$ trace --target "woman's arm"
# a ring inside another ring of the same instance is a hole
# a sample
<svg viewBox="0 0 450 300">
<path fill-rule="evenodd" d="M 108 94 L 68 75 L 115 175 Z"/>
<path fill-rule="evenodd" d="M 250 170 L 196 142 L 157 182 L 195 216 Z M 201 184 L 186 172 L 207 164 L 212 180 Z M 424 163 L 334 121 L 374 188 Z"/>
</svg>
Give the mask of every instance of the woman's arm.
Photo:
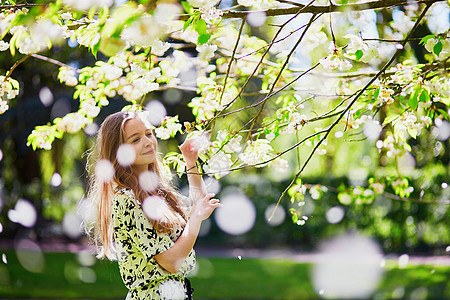
<svg viewBox="0 0 450 300">
<path fill-rule="evenodd" d="M 188 221 L 183 232 L 171 248 L 155 256 L 154 257 L 158 264 L 171 273 L 176 273 L 179 269 L 193 248 L 199 232 L 202 221 L 208 218 L 217 207 L 222 206 L 218 199 L 211 199 L 215 194 L 208 194 L 197 202 L 194 206 L 192 215 Z"/>
<path fill-rule="evenodd" d="M 207 195 L 207 190 L 201 175 L 199 171 L 196 163 L 198 158 L 198 144 L 197 146 L 195 138 L 186 140 L 180 147 L 180 150 L 185 159 L 186 165 L 187 174 L 189 185 L 191 197 L 194 202 L 195 202 Z"/>
</svg>

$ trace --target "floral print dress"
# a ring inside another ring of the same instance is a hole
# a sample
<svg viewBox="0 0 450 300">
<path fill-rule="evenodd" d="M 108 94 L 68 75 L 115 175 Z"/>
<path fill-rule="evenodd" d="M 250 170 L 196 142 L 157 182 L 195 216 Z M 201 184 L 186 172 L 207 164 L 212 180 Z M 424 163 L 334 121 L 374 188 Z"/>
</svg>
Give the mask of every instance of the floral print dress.
<svg viewBox="0 0 450 300">
<path fill-rule="evenodd" d="M 115 193 L 112 202 L 114 234 L 114 238 L 120 272 L 123 281 L 129 290 L 126 299 L 186 299 L 185 279 L 186 275 L 195 267 L 195 253 L 193 249 L 183 263 L 178 273 L 171 273 L 163 268 L 154 260 L 154 256 L 167 250 L 172 246 L 182 232 L 182 228 L 177 228 L 169 234 L 158 233 L 154 228 L 138 203 L 131 189 L 121 189 Z"/>
</svg>

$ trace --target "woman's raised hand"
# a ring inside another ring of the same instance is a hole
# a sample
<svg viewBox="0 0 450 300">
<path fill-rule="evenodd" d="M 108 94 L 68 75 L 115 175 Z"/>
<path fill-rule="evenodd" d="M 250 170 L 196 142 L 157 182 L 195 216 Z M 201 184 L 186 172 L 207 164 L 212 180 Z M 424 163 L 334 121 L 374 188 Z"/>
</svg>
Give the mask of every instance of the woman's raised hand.
<svg viewBox="0 0 450 300">
<path fill-rule="evenodd" d="M 191 138 L 186 140 L 185 141 L 180 147 L 180 150 L 185 159 L 186 163 L 195 163 L 198 157 L 199 145 L 196 144 L 196 140 L 195 138 Z"/>
<path fill-rule="evenodd" d="M 191 217 L 197 217 L 202 219 L 200 220 L 204 220 L 208 218 L 217 207 L 219 207 L 223 206 L 218 199 L 212 198 L 216 195 L 214 194 L 207 194 L 206 196 L 200 199 L 194 204 L 193 211 Z"/>
</svg>

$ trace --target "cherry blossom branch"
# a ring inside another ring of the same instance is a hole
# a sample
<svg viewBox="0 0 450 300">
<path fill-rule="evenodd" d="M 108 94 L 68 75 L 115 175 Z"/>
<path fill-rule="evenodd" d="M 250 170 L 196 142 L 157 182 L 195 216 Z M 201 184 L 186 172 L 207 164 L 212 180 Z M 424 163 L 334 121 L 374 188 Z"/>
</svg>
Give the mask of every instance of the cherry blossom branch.
<svg viewBox="0 0 450 300">
<path fill-rule="evenodd" d="M 24 4 L 5 5 L 0 5 L 0 10 L 9 9 L 18 9 L 32 7 L 40 6 L 44 6 L 46 4 L 37 4 L 27 3 L 22 3 Z"/>
<path fill-rule="evenodd" d="M 261 100 L 256 103 L 235 110 L 215 116 L 214 118 L 223 118 L 229 115 L 245 110 L 249 108 L 256 107 L 262 104 L 268 100 L 270 98 L 278 93 L 282 91 L 298 80 L 303 76 L 307 74 L 312 70 L 316 68 L 319 64 L 318 62 L 316 65 L 305 71 L 294 79 L 282 87 L 275 91 L 269 94 Z"/>
<path fill-rule="evenodd" d="M 219 105 L 221 105 L 224 93 L 225 93 L 226 86 L 227 82 L 231 69 L 231 67 L 233 63 L 240 40 L 243 30 L 245 23 L 245 19 L 243 19 L 241 23 L 241 24 L 236 41 L 227 69 L 221 92 L 219 99 Z M 215 123 L 215 119 L 214 119 L 211 130 L 213 130 Z"/>
<path fill-rule="evenodd" d="M 340 121 L 360 97 L 372 84 L 395 60 L 399 55 L 413 33 L 431 6 L 432 3 L 426 5 L 426 6 L 416 21 L 413 27 L 408 34 L 408 36 L 404 39 L 402 43 L 402 47 L 395 52 L 391 58 L 375 76 L 358 92 L 354 98 L 349 104 L 342 112 L 336 120 L 329 126 L 324 135 L 315 146 L 306 160 L 303 165 L 294 177 L 294 179 L 290 183 L 284 190 L 279 198 L 271 218 L 289 189 L 294 185 L 296 181 L 300 176 L 316 152 L 319 147 L 329 135 L 331 131 Z"/>
<path fill-rule="evenodd" d="M 70 69 L 75 69 L 73 70 L 79 71 L 79 70 L 71 66 L 61 62 L 52 58 L 47 57 L 37 54 L 31 54 L 32 57 L 45 61 L 52 63 L 61 67 L 66 67 Z"/>
<path fill-rule="evenodd" d="M 299 12 L 294 16 L 292 17 L 280 26 L 280 27 L 273 38 L 271 42 L 263 54 L 261 58 L 254 69 L 251 75 L 247 78 L 245 82 L 241 88 L 237 96 L 228 104 L 220 111 L 219 110 L 218 115 L 233 104 L 242 94 L 245 88 L 256 73 L 260 66 L 262 64 L 265 57 L 274 43 L 274 42 L 287 24 L 293 20 L 298 16 L 300 12 Z M 315 0 L 313 0 L 309 3 L 304 7 L 307 7 L 312 4 Z"/>
<path fill-rule="evenodd" d="M 273 44 L 278 43 L 285 40 L 291 36 L 295 33 L 302 29 L 307 25 L 305 24 L 294 30 L 284 37 L 279 39 L 279 40 L 272 39 L 272 41 L 266 45 L 260 48 L 249 53 L 243 55 L 237 58 L 239 60 L 245 58 L 254 54 L 257 53 L 270 45 L 270 46 Z"/>
<path fill-rule="evenodd" d="M 436 2 L 443 2 L 447 0 L 421 0 L 417 1 L 405 0 L 376 0 L 369 2 L 337 5 L 333 4 L 325 6 L 319 6 L 299 4 L 295 7 L 271 9 L 264 11 L 267 16 L 273 16 L 295 14 L 299 13 L 304 14 L 308 13 L 315 14 L 320 14 L 333 12 L 352 11 L 360 11 L 378 9 L 387 8 L 397 6 L 404 6 L 414 4 L 425 4 L 428 6 Z M 228 11 L 223 14 L 223 19 L 232 18 L 247 18 L 249 11 Z M 179 18 L 183 20 L 189 17 L 184 15 Z"/>
<path fill-rule="evenodd" d="M 7 73 L 4 79 L 5 80 L 10 77 L 16 68 L 27 59 L 31 56 L 29 54 L 25 56 L 19 60 L 15 62 L 13 66 L 11 68 Z"/>
<path fill-rule="evenodd" d="M 281 68 L 277 75 L 277 76 L 274 81 L 268 94 L 272 94 L 273 90 L 274 90 L 281 75 L 288 63 L 293 54 L 296 50 L 300 43 L 303 39 L 306 33 L 310 27 L 313 22 L 317 19 L 315 16 L 312 16 L 309 21 L 302 34 L 296 43 L 292 48 L 290 52 L 287 56 L 284 63 Z M 250 137 L 252 130 L 253 129 L 256 122 L 256 121 L 262 112 L 264 108 L 266 101 L 262 102 L 261 106 L 258 112 L 254 118 L 248 135 L 246 140 L 248 140 Z"/>
</svg>

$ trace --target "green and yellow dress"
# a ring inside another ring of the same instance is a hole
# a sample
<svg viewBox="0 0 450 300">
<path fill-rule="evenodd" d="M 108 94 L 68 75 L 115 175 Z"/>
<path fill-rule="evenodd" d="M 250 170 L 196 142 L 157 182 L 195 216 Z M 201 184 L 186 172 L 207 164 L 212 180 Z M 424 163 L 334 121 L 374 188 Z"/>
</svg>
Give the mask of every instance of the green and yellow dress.
<svg viewBox="0 0 450 300">
<path fill-rule="evenodd" d="M 119 267 L 122 279 L 129 291 L 126 299 L 186 299 L 185 277 L 195 266 L 195 253 L 193 249 L 183 263 L 178 273 L 171 273 L 163 268 L 154 260 L 154 256 L 167 250 L 171 247 L 178 238 L 182 232 L 183 228 L 179 227 L 174 230 L 169 234 L 159 233 L 155 230 L 136 199 L 131 189 L 122 189 L 115 192 L 112 203 L 114 234 L 114 239 Z"/>
</svg>

